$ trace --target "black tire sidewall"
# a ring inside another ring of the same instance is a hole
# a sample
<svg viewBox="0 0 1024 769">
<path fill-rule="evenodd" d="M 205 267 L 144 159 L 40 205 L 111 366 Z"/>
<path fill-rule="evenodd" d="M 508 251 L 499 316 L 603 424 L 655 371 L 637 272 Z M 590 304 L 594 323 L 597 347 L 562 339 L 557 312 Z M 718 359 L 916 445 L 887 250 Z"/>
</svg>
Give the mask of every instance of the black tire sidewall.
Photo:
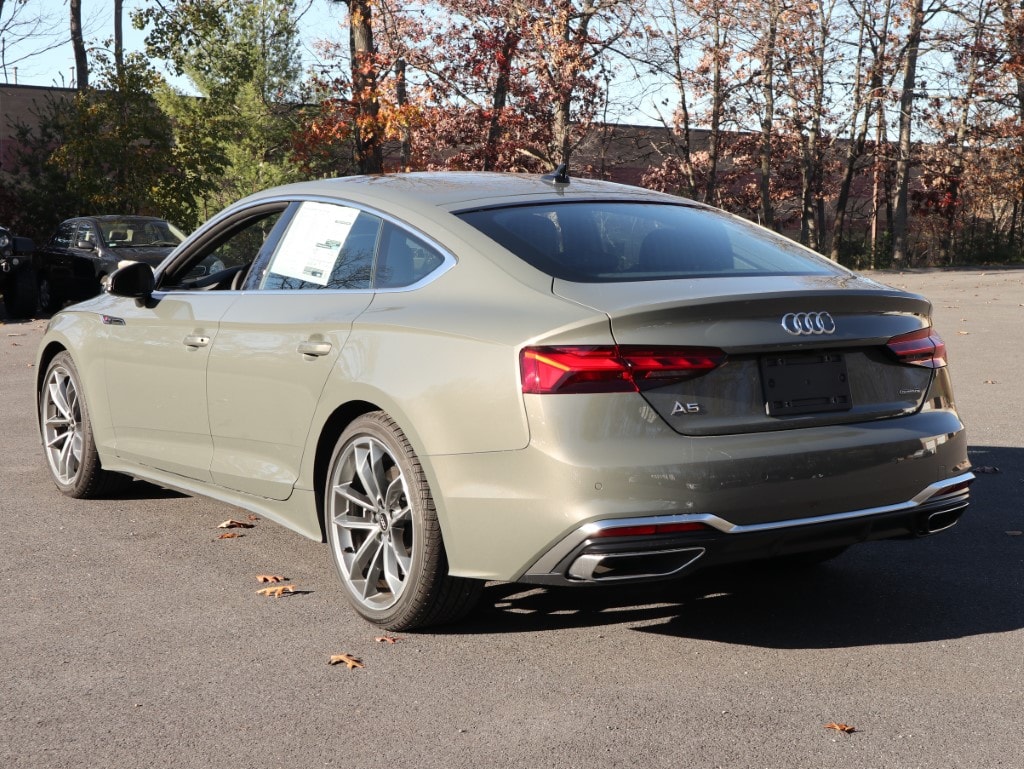
<svg viewBox="0 0 1024 769">
<path fill-rule="evenodd" d="M 437 531 L 434 505 L 419 462 L 400 428 L 382 412 L 371 412 L 355 419 L 338 439 L 330 461 L 324 494 L 325 526 L 332 559 L 348 598 L 357 612 L 369 621 L 382 626 L 404 626 L 411 617 L 420 613 L 425 603 L 430 601 L 431 588 L 446 565 L 438 555 L 444 551 L 439 542 L 427 542 L 431 531 Z M 404 590 L 395 604 L 384 610 L 373 610 L 361 604 L 352 593 L 336 554 L 335 534 L 329 519 L 331 486 L 338 459 L 351 442 L 362 437 L 373 437 L 385 445 L 405 478 L 413 528 L 413 555 Z"/>
<path fill-rule="evenodd" d="M 72 483 L 66 485 L 57 478 L 50 463 L 47 446 L 42 447 L 47 454 L 46 463 L 52 479 L 61 492 L 74 498 L 83 498 L 89 496 L 97 475 L 102 472 L 92 430 L 90 415 L 80 375 L 69 352 L 64 351 L 57 354 L 48 365 L 43 381 L 43 388 L 47 387 L 52 373 L 57 367 L 65 369 L 72 380 L 76 389 L 80 415 L 80 428 L 82 440 L 82 456 L 77 475 Z M 45 432 L 44 428 L 46 396 L 42 391 L 38 400 L 38 417 L 40 424 L 40 433 L 45 443 Z"/>
</svg>

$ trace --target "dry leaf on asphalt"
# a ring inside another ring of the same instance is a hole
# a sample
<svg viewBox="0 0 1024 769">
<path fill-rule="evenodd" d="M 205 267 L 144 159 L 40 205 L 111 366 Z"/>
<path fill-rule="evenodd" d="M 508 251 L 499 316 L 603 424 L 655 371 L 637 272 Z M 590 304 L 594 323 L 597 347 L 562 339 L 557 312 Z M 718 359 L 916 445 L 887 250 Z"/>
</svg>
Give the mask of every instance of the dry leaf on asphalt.
<svg viewBox="0 0 1024 769">
<path fill-rule="evenodd" d="M 856 731 L 855 727 L 842 723 L 837 723 L 833 722 L 825 725 L 824 728 L 838 731 L 849 734 Z"/>
<path fill-rule="evenodd" d="M 997 474 L 1001 472 L 999 468 L 994 466 L 980 466 L 971 468 L 974 473 L 981 474 Z"/>
<path fill-rule="evenodd" d="M 379 636 L 374 639 L 376 642 L 381 643 L 394 644 L 400 639 L 399 637 L 385 636 Z"/>
<path fill-rule="evenodd" d="M 347 654 L 332 655 L 327 663 L 331 665 L 345 664 L 349 670 L 356 668 L 363 668 L 365 667 L 361 660 L 353 656 L 346 653 Z"/>
<path fill-rule="evenodd" d="M 259 521 L 260 519 L 257 515 L 253 514 L 249 514 L 247 517 L 248 522 L 249 521 Z"/>
<path fill-rule="evenodd" d="M 261 595 L 277 598 L 281 597 L 287 593 L 295 593 L 295 585 L 279 585 L 274 587 L 269 587 L 261 589 L 255 592 Z"/>
<path fill-rule="evenodd" d="M 226 532 L 218 535 L 217 539 L 226 539 L 237 538 L 243 535 L 236 532 Z"/>
<path fill-rule="evenodd" d="M 986 380 L 985 379 L 984 384 L 997 384 L 999 383 L 995 380 Z"/>
<path fill-rule="evenodd" d="M 256 580 L 261 583 L 278 583 L 283 582 L 288 580 L 288 578 L 280 575 L 257 575 Z"/>
<path fill-rule="evenodd" d="M 218 525 L 218 528 L 228 529 L 235 528 L 253 528 L 254 524 L 232 519 L 229 519 Z"/>
</svg>

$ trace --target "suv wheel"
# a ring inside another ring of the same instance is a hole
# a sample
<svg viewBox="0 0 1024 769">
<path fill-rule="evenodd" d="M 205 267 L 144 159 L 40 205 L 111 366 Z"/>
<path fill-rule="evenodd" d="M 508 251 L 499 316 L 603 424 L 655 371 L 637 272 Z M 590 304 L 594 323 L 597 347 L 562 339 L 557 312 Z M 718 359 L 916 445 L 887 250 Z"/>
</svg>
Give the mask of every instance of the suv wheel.
<svg viewBox="0 0 1024 769">
<path fill-rule="evenodd" d="M 38 280 L 38 297 L 39 305 L 45 312 L 52 313 L 56 312 L 61 308 L 63 301 L 49 277 L 45 273 L 41 273 Z"/>
<path fill-rule="evenodd" d="M 8 316 L 14 318 L 29 318 L 34 317 L 37 307 L 37 289 L 34 272 L 29 268 L 25 267 L 20 269 L 16 269 L 11 277 L 10 284 L 4 295 L 4 301 Z"/>
</svg>

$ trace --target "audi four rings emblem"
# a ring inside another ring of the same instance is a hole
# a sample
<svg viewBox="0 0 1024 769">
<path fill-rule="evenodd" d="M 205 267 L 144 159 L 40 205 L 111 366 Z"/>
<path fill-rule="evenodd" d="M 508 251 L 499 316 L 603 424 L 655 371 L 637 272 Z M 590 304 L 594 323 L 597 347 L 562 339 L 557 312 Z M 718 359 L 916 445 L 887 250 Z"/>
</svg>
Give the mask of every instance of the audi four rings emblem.
<svg viewBox="0 0 1024 769">
<path fill-rule="evenodd" d="M 829 312 L 801 312 L 799 313 L 788 313 L 782 317 L 781 326 L 789 333 L 795 335 L 830 335 L 836 331 L 836 324 Z"/>
</svg>

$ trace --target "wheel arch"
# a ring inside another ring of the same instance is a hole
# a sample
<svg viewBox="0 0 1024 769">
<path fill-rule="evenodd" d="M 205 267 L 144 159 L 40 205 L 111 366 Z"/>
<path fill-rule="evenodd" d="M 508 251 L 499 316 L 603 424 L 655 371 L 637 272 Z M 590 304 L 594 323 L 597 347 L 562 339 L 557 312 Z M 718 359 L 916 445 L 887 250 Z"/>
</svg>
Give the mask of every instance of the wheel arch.
<svg viewBox="0 0 1024 769">
<path fill-rule="evenodd" d="M 37 416 L 39 412 L 41 391 L 46 377 L 47 371 L 51 362 L 59 353 L 67 351 L 67 347 L 59 341 L 50 341 L 45 347 L 41 349 L 38 355 L 36 369 L 35 399 Z M 42 428 L 37 417 L 37 428 L 41 430 Z"/>
</svg>

